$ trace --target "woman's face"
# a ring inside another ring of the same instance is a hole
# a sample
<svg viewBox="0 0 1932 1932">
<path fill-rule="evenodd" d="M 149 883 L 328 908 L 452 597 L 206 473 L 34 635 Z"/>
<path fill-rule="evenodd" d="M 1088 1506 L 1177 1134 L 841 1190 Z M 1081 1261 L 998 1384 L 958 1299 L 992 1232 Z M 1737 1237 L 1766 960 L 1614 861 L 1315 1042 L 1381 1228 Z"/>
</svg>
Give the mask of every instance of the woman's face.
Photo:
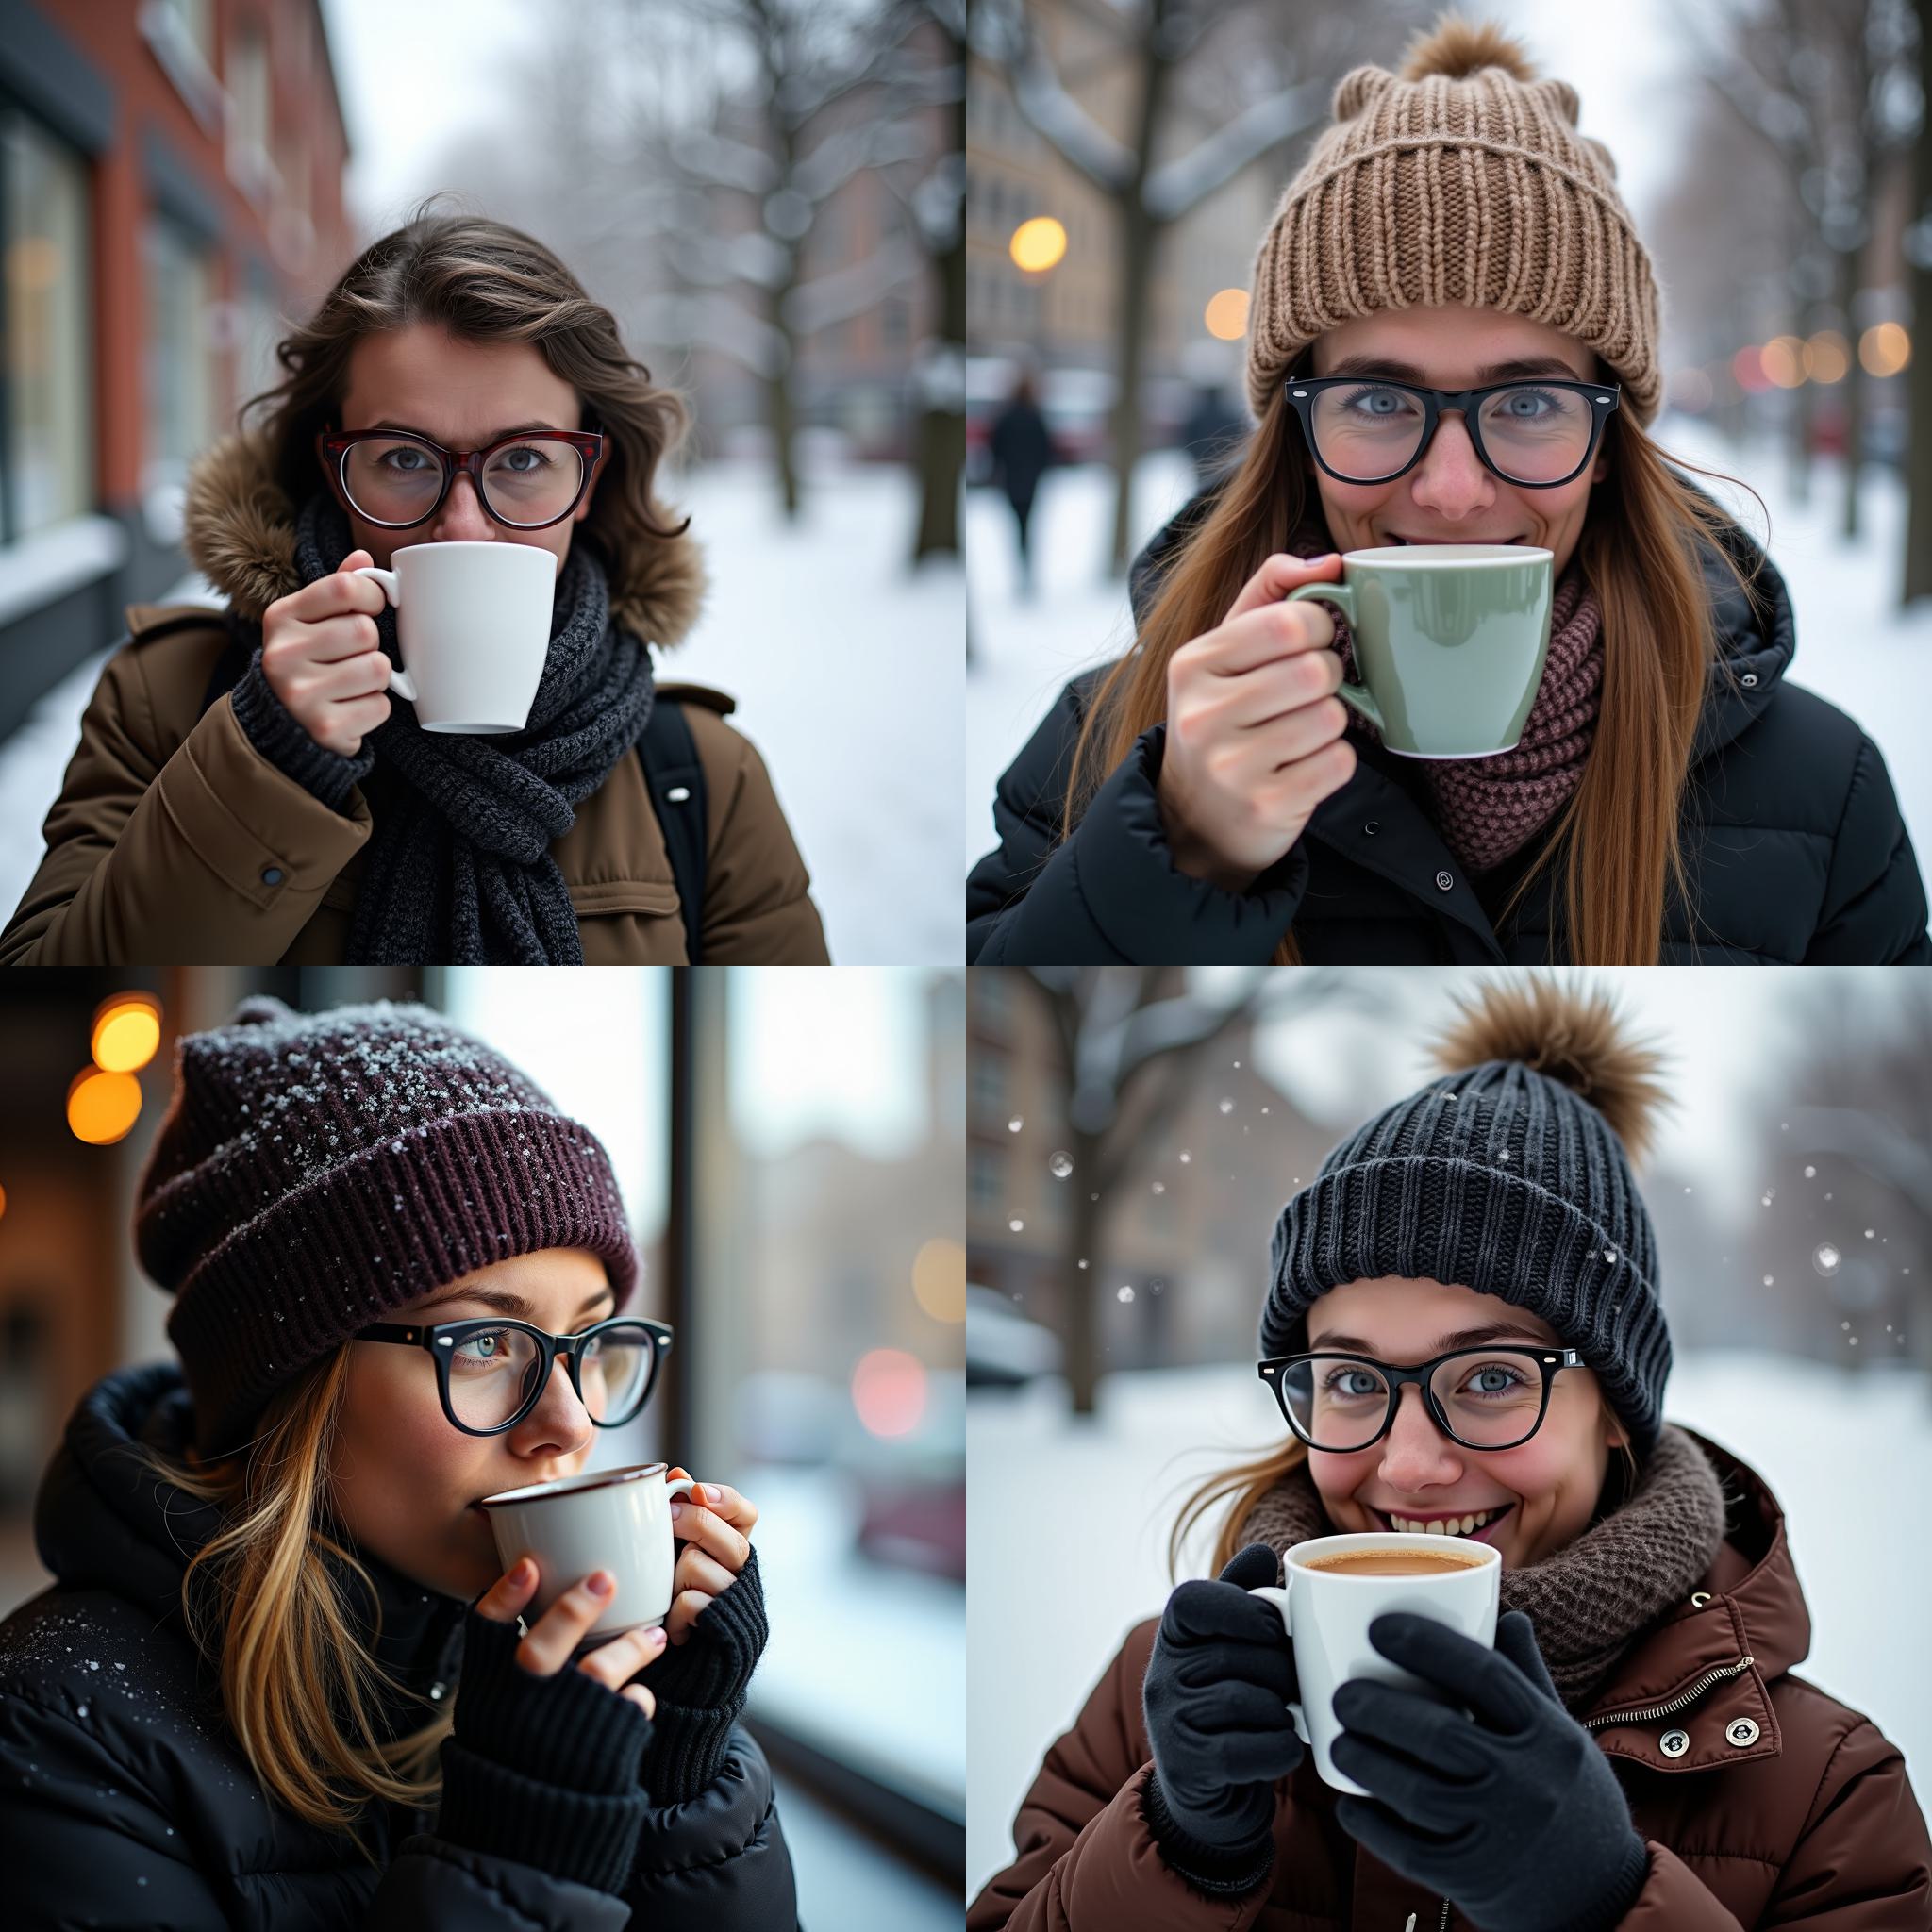
<svg viewBox="0 0 1932 1932">
<path fill-rule="evenodd" d="M 435 1363 L 425 1349 L 359 1340 L 349 1343 L 351 1361 L 330 1460 L 337 1516 L 351 1538 L 425 1587 L 449 1596 L 473 1600 L 503 1573 L 489 1523 L 475 1502 L 501 1491 L 576 1474 L 586 1462 L 595 1431 L 559 1356 L 539 1404 L 511 1429 L 491 1437 L 471 1436 L 451 1425 L 441 1406 Z M 614 1298 L 602 1259 L 584 1249 L 552 1249 L 493 1262 L 384 1317 L 391 1322 L 446 1322 L 501 1314 L 519 1316 L 554 1334 L 575 1333 L 613 1313 Z"/>
<path fill-rule="evenodd" d="M 1467 543 L 1521 541 L 1553 552 L 1553 581 L 1561 579 L 1587 517 L 1591 489 L 1608 473 L 1603 441 L 1593 463 L 1570 483 L 1551 489 L 1522 489 L 1506 482 L 1480 462 L 1459 413 L 1442 415 L 1430 446 L 1416 466 L 1388 484 L 1355 485 L 1339 482 L 1306 458 L 1338 550 L 1385 546 L 1400 539 Z M 1313 343 L 1310 375 L 1379 374 L 1454 391 L 1507 377 L 1483 373 L 1499 365 L 1532 361 L 1549 366 L 1507 374 L 1563 374 L 1586 383 L 1596 379 L 1594 358 L 1586 345 L 1552 326 L 1490 309 L 1455 306 L 1382 312 L 1350 321 L 1324 334 Z"/>
<path fill-rule="evenodd" d="M 465 341 L 430 324 L 364 337 L 352 350 L 339 424 L 345 430 L 392 425 L 416 430 L 454 452 L 481 449 L 503 433 L 537 425 L 573 432 L 581 426 L 580 402 L 573 387 L 552 372 L 538 350 L 528 343 Z M 483 508 L 471 478 L 458 475 L 434 517 L 408 529 L 385 529 L 347 508 L 354 546 L 368 550 L 376 565 L 389 567 L 392 549 L 425 542 L 483 541 L 522 543 L 552 552 L 559 574 L 576 525 L 589 513 L 596 478 L 572 515 L 545 528 L 519 531 L 494 521 Z"/>
<path fill-rule="evenodd" d="M 1339 1532 L 1388 1530 L 1391 1513 L 1425 1523 L 1507 1507 L 1508 1512 L 1480 1540 L 1497 1544 L 1505 1568 L 1525 1566 L 1563 1546 L 1589 1524 L 1599 1498 L 1611 1448 L 1628 1436 L 1603 1400 L 1595 1374 L 1580 1366 L 1557 1372 L 1543 1423 L 1525 1442 L 1496 1452 L 1465 1448 L 1438 1428 L 1417 1384 L 1405 1385 L 1391 1431 L 1370 1448 L 1344 1456 L 1309 1449 L 1308 1465 L 1327 1515 Z M 1384 1277 L 1351 1282 L 1325 1292 L 1308 1311 L 1309 1350 L 1341 1347 L 1395 1365 L 1418 1364 L 1461 1345 L 1461 1332 L 1507 1322 L 1509 1335 L 1480 1337 L 1481 1342 L 1512 1339 L 1557 1344 L 1560 1340 L 1542 1320 L 1498 1297 L 1430 1280 Z"/>
</svg>

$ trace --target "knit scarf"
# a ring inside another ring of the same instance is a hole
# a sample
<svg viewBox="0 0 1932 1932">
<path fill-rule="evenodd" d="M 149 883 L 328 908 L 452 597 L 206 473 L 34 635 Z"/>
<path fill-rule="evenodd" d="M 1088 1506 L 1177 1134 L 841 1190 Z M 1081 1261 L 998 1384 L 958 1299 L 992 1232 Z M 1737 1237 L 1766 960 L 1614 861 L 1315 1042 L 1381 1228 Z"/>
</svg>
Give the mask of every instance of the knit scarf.
<svg viewBox="0 0 1932 1932">
<path fill-rule="evenodd" d="M 1714 1561 L 1724 1536 L 1727 1506 L 1718 1475 L 1698 1443 L 1681 1429 L 1666 1424 L 1631 1493 L 1616 1505 L 1600 1504 L 1591 1524 L 1561 1548 L 1523 1568 L 1504 1568 L 1500 1580 L 1500 1610 L 1522 1609 L 1531 1617 L 1539 1647 L 1567 1708 L 1586 1706 L 1637 1636 L 1691 1591 Z M 1266 1491 L 1240 1523 L 1236 1547 L 1260 1540 L 1279 1552 L 1307 1539 L 1335 1533 L 1305 1459 Z"/>
<path fill-rule="evenodd" d="M 1514 854 L 1563 807 L 1578 786 L 1594 732 L 1603 671 L 1600 602 L 1574 559 L 1553 592 L 1550 645 L 1540 686 L 1517 745 L 1486 758 L 1424 761 L 1424 767 L 1441 836 L 1469 872 L 1485 873 Z M 1358 678 L 1347 620 L 1333 609 L 1337 643 L 1350 678 Z M 1379 742 L 1381 735 L 1373 724 L 1351 710 L 1350 727 Z M 1324 554 L 1329 546 L 1318 538 L 1301 555 Z"/>
<path fill-rule="evenodd" d="M 565 558 L 555 590 L 548 653 L 525 727 L 513 735 L 475 736 L 425 732 L 405 701 L 391 694 L 391 714 L 365 741 L 398 779 L 373 828 L 346 952 L 350 963 L 457 963 L 582 964 L 581 939 L 569 890 L 549 848 L 575 824 L 575 808 L 595 791 L 644 731 L 655 695 L 649 654 L 643 642 L 611 625 L 606 571 L 592 547 L 577 541 Z M 304 586 L 336 571 L 354 546 L 346 514 L 326 491 L 308 499 L 297 517 L 293 559 Z M 376 620 L 382 649 L 399 664 L 395 608 L 388 605 Z"/>
</svg>

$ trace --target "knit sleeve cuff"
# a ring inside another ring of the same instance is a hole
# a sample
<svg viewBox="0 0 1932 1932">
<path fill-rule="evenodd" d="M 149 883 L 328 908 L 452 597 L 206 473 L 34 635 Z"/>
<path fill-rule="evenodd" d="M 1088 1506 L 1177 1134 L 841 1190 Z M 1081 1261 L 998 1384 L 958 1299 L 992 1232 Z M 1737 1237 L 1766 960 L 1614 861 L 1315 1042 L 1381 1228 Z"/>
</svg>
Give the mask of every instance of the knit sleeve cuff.
<svg viewBox="0 0 1932 1932">
<path fill-rule="evenodd" d="M 1175 1822 L 1168 1808 L 1155 1768 L 1148 1766 L 1141 1791 L 1141 1814 L 1167 1865 L 1202 1895 L 1220 1901 L 1244 1896 L 1264 1882 L 1272 1869 L 1274 1852 L 1272 1812 L 1261 1832 L 1231 1848 L 1210 1845 L 1191 1835 Z"/>
<path fill-rule="evenodd" d="M 317 742 L 285 708 L 267 681 L 262 667 L 261 648 L 257 646 L 247 670 L 229 693 L 233 714 L 256 750 L 282 772 L 337 812 L 345 811 L 350 790 L 373 770 L 376 755 L 365 738 L 362 749 L 353 758 L 338 755 Z"/>
<path fill-rule="evenodd" d="M 609 1893 L 621 1893 L 634 1864 L 638 1836 L 650 1802 L 641 1786 L 621 1793 L 591 1794 L 534 1778 L 468 1749 L 452 1735 L 441 1746 L 443 1786 L 436 1830 L 449 1843 L 495 1854 Z M 592 1684 L 608 1699 L 613 1694 Z"/>
<path fill-rule="evenodd" d="M 473 1607 L 467 1612 L 453 1736 L 467 1751 L 519 1771 L 526 1778 L 595 1796 L 628 1793 L 638 1784 L 640 1764 L 653 1726 L 641 1707 L 570 1665 L 547 1676 L 529 1672 L 514 1660 L 520 1636 L 516 1625 L 480 1616 Z"/>
<path fill-rule="evenodd" d="M 658 1803 L 689 1801 L 715 1780 L 727 1756 L 729 1734 L 743 1707 L 750 1677 L 766 1643 L 769 1628 L 755 1547 L 738 1577 L 698 1614 L 684 1643 L 666 1652 L 641 1678 L 658 1701 L 655 1726 L 642 1764 L 642 1780 Z"/>
</svg>

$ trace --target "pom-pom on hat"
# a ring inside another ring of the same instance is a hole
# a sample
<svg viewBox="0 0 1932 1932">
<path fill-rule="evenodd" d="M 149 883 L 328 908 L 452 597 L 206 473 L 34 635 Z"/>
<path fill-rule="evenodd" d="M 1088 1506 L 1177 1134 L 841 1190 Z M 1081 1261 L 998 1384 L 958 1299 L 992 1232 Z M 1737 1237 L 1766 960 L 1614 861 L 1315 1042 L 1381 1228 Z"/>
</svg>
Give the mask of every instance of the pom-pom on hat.
<svg viewBox="0 0 1932 1932">
<path fill-rule="evenodd" d="M 1664 1090 L 1656 1077 L 1661 1056 L 1626 1039 L 1606 995 L 1574 993 L 1545 978 L 1489 983 L 1438 1043 L 1435 1057 L 1446 1076 L 1380 1112 L 1330 1151 L 1315 1179 L 1283 1207 L 1271 1245 L 1271 1287 L 1258 1329 L 1263 1358 L 1306 1350 L 1308 1309 L 1324 1291 L 1349 1281 L 1392 1276 L 1441 1281 L 1501 1298 L 1539 1315 L 1591 1368 L 1641 1459 L 1657 1442 L 1672 1349 L 1658 1297 L 1656 1239 L 1631 1167 L 1647 1148 Z"/>
<path fill-rule="evenodd" d="M 1317 338 L 1345 321 L 1390 309 L 1458 304 L 1524 314 L 1589 344 L 1624 385 L 1623 408 L 1642 427 L 1661 404 L 1660 301 L 1649 257 L 1617 191 L 1615 164 L 1606 146 L 1578 133 L 1579 95 L 1566 81 L 1538 77 L 1524 49 L 1494 24 L 1473 24 L 1452 13 L 1412 42 L 1400 75 L 1367 64 L 1340 80 L 1331 102 L 1336 124 L 1322 134 L 1285 192 L 1255 261 L 1246 370 L 1248 399 L 1257 418 L 1296 358 Z"/>
<path fill-rule="evenodd" d="M 197 1451 L 210 1460 L 235 1451 L 273 1392 L 373 1322 L 489 1262 L 550 1248 L 585 1248 L 603 1258 L 620 1310 L 633 1291 L 639 1269 L 615 1177 L 602 1144 L 508 1061 L 425 1007 L 380 1002 L 301 1015 L 270 996 L 246 998 L 227 1024 L 179 1039 L 174 1093 L 137 1185 L 135 1233 L 142 1267 L 176 1299 L 167 1324 L 194 1405 Z"/>
</svg>

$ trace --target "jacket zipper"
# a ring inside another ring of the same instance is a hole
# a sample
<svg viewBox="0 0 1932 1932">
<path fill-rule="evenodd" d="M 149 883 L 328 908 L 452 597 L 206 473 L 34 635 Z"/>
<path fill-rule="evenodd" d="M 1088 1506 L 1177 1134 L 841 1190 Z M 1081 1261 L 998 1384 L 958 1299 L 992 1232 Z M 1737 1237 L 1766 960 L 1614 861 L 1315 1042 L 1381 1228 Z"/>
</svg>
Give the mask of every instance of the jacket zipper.
<svg viewBox="0 0 1932 1932">
<path fill-rule="evenodd" d="M 1716 1682 L 1738 1674 L 1755 1663 L 1754 1656 L 1746 1655 L 1729 1664 L 1713 1667 L 1685 1692 L 1664 1704 L 1631 1711 L 1609 1713 L 1580 1721 L 1585 1729 L 1615 1723 L 1641 1722 L 1674 1714 L 1689 1706 Z M 1450 1914 L 1450 1901 L 1443 1899 L 1437 1932 L 1447 1932 Z M 1415 1932 L 1416 1914 L 1411 1912 L 1404 1932 Z"/>
</svg>

